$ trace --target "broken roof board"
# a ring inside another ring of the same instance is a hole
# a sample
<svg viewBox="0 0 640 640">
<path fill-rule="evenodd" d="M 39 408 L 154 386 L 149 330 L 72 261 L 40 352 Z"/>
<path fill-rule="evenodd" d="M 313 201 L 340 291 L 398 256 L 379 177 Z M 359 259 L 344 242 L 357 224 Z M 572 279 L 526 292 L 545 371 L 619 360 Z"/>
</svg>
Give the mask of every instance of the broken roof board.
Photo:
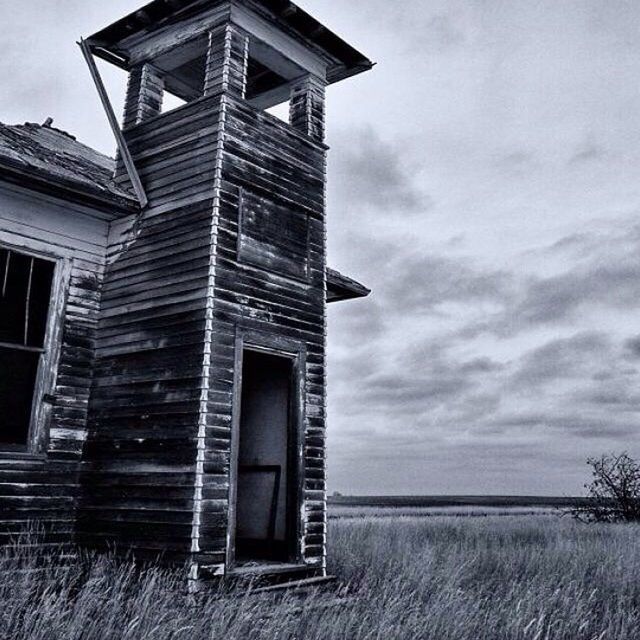
<svg viewBox="0 0 640 640">
<path fill-rule="evenodd" d="M 73 136 L 52 127 L 29 123 L 11 126 L 0 123 L 0 178 L 13 183 L 18 183 L 39 191 L 46 191 L 117 213 L 130 213 L 138 209 L 138 204 L 133 194 L 113 182 L 114 160 L 78 142 Z"/>
</svg>

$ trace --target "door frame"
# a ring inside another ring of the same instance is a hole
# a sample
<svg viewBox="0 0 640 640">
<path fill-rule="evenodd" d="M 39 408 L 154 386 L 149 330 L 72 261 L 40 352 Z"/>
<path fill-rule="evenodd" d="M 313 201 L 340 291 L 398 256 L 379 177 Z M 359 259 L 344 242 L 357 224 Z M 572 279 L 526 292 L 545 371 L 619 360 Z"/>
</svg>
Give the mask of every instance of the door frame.
<svg viewBox="0 0 640 640">
<path fill-rule="evenodd" d="M 284 358 L 290 361 L 292 374 L 290 393 L 288 450 L 287 454 L 288 464 L 287 474 L 294 482 L 287 481 L 287 534 L 290 546 L 290 563 L 299 564 L 303 562 L 302 536 L 302 510 L 304 503 L 304 459 L 306 364 L 306 345 L 302 342 L 292 340 L 273 334 L 237 328 L 235 346 L 232 410 L 232 424 L 229 471 L 229 484 L 227 538 L 225 573 L 233 572 L 236 567 L 235 538 L 238 518 L 236 513 L 242 394 L 242 379 L 245 350 Z"/>
</svg>

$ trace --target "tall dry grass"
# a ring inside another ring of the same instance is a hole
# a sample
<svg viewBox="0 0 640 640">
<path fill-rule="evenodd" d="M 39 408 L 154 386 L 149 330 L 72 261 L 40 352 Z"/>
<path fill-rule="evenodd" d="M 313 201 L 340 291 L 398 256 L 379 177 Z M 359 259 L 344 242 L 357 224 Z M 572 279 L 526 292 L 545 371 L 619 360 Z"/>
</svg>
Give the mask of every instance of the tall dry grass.
<svg viewBox="0 0 640 640">
<path fill-rule="evenodd" d="M 88 556 L 57 565 L 36 549 L 11 548 L 0 551 L 0 565 L 5 572 L 0 584 L 0 637 L 13 640 L 210 639 L 392 639 L 396 638 L 480 640 L 506 639 L 629 640 L 640 638 L 640 527 L 632 525 L 584 525 L 549 515 L 505 518 L 491 516 L 483 519 L 450 517 L 379 519 L 370 518 L 331 521 L 330 537 L 331 569 L 358 597 L 339 606 L 319 606 L 332 600 L 331 594 L 318 594 L 303 601 L 291 595 L 280 599 L 242 595 L 224 598 L 215 593 L 195 600 L 185 596 L 180 575 L 155 568 L 140 570 L 108 557 Z M 40 573 L 27 570 L 39 565 Z"/>
</svg>

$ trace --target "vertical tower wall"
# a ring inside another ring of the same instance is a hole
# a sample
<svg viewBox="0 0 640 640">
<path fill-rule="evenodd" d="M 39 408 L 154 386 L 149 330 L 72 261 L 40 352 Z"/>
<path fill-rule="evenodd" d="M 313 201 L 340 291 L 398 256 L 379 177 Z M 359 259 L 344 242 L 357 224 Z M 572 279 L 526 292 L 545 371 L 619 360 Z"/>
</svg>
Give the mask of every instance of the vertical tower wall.
<svg viewBox="0 0 640 640">
<path fill-rule="evenodd" d="M 117 544 L 145 553 L 162 553 L 168 559 L 185 559 L 190 556 L 199 422 L 203 381 L 203 369 L 212 235 L 215 160 L 220 130 L 220 94 L 144 121 L 124 131 L 149 198 L 149 207 L 112 238 L 103 288 L 97 346 L 97 360 L 90 410 L 90 436 L 86 446 L 82 516 L 79 526 L 82 539 L 98 546 Z"/>
<path fill-rule="evenodd" d="M 326 304 L 325 211 L 324 80 L 312 76 L 301 78 L 292 89 L 291 126 L 245 102 L 248 35 L 230 22 L 210 33 L 203 97 L 166 114 L 159 114 L 162 80 L 149 64 L 132 70 L 125 113 L 125 136 L 149 198 L 149 208 L 112 236 L 103 289 L 95 374 L 83 477 L 84 488 L 80 527 L 82 539 L 95 545 L 116 544 L 145 553 L 161 553 L 170 560 L 193 559 L 195 576 L 202 567 L 218 575 L 229 569 L 233 556 L 233 449 L 243 343 L 296 354 L 299 370 L 296 385 L 299 419 L 299 560 L 320 573 L 324 571 L 326 531 L 325 470 L 325 376 Z"/>
</svg>

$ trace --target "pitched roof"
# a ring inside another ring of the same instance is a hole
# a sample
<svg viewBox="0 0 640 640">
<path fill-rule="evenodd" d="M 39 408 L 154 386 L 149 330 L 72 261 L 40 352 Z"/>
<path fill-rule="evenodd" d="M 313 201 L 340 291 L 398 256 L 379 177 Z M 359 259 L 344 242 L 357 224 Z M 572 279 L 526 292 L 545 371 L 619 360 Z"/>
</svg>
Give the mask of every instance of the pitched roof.
<svg viewBox="0 0 640 640">
<path fill-rule="evenodd" d="M 134 195 L 112 180 L 116 161 L 79 142 L 71 135 L 47 124 L 43 125 L 28 123 L 21 125 L 7 125 L 0 123 L 0 178 L 16 183 L 27 183 L 28 187 L 62 196 L 115 212 L 136 210 L 138 205 Z"/>
</svg>

